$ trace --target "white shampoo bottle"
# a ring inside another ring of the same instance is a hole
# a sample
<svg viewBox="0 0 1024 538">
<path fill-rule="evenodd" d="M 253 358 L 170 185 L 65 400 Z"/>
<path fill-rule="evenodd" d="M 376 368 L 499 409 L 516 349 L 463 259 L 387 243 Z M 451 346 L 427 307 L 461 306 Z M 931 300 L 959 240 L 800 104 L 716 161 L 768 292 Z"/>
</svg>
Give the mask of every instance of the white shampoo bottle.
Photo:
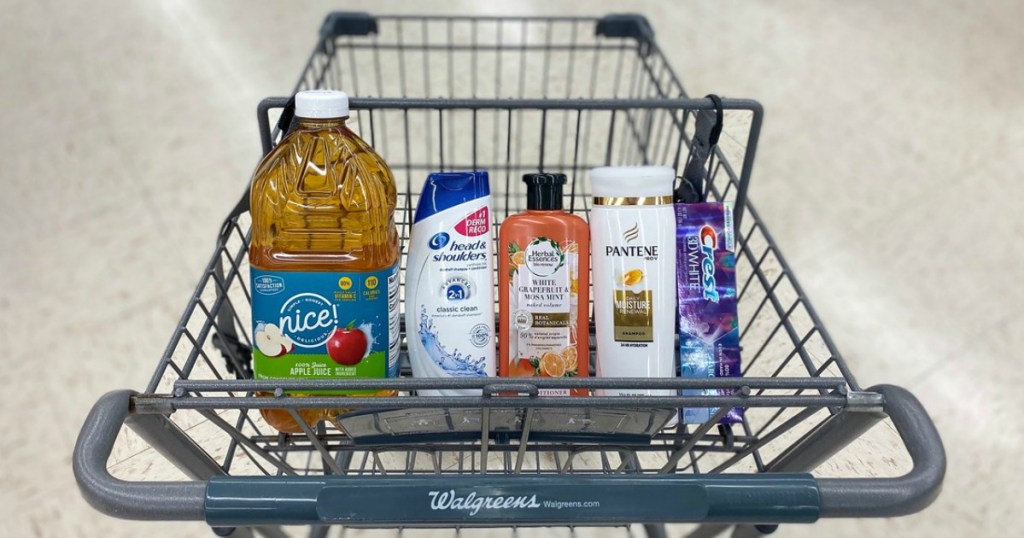
<svg viewBox="0 0 1024 538">
<path fill-rule="evenodd" d="M 493 266 L 493 232 L 491 224 L 489 185 L 487 171 L 430 173 L 423 189 L 412 226 L 405 279 L 406 330 L 410 362 L 414 377 L 434 378 L 494 377 L 496 368 L 496 352 Z M 479 395 L 481 390 L 442 389 L 417 391 L 419 395 L 438 396 Z"/>
<path fill-rule="evenodd" d="M 675 377 L 674 341 L 676 302 L 676 246 L 673 195 L 675 171 L 668 167 L 643 166 L 639 167 L 602 167 L 591 170 L 593 203 L 590 215 L 594 310 L 597 346 L 596 370 L 599 377 L 625 377 L 666 378 Z M 675 394 L 673 390 L 607 389 L 597 393 L 610 396 L 657 396 Z"/>
</svg>

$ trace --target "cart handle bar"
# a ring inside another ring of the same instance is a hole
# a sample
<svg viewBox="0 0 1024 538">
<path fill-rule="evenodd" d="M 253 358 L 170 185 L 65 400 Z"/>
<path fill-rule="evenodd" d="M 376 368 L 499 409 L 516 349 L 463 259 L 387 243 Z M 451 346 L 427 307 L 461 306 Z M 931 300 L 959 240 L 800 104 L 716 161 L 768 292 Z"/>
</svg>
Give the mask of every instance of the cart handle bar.
<svg viewBox="0 0 1024 538">
<path fill-rule="evenodd" d="M 112 477 L 106 466 L 121 425 L 131 420 L 132 391 L 114 391 L 100 398 L 91 411 L 79 435 L 73 457 L 74 474 L 84 498 L 99 511 L 118 518 L 148 520 L 205 520 L 213 526 L 330 523 L 459 525 L 488 524 L 548 524 L 561 522 L 622 523 L 638 519 L 654 522 L 786 523 L 812 522 L 821 517 L 893 517 L 923 510 L 938 496 L 945 471 L 945 453 L 936 428 L 917 398 L 900 387 L 881 385 L 870 390 L 883 396 L 885 411 L 892 420 L 913 461 L 913 469 L 903 477 L 870 479 L 817 479 L 805 473 L 686 475 L 561 475 L 393 476 L 212 477 L 207 481 L 175 482 L 130 482 Z M 550 501 L 579 501 L 585 502 L 580 509 L 548 509 Z M 401 510 L 394 503 L 396 490 L 404 492 Z M 470 516 L 476 503 L 482 507 Z M 601 509 L 587 509 L 596 502 Z"/>
</svg>

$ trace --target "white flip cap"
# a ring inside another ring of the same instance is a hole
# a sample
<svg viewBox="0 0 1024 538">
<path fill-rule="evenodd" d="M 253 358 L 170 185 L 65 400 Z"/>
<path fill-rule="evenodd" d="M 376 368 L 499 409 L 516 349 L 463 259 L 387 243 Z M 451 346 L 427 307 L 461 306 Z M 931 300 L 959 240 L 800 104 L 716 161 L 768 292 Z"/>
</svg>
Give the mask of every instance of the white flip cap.
<svg viewBox="0 0 1024 538">
<path fill-rule="evenodd" d="M 302 118 L 320 119 L 349 117 L 349 105 L 348 96 L 345 92 L 334 90 L 309 90 L 298 92 L 295 96 L 295 116 Z"/>
<path fill-rule="evenodd" d="M 676 173 L 673 168 L 665 166 L 624 166 L 622 167 L 599 167 L 591 170 L 590 175 L 592 186 L 592 195 L 596 197 L 632 197 L 671 196 L 673 193 Z"/>
</svg>

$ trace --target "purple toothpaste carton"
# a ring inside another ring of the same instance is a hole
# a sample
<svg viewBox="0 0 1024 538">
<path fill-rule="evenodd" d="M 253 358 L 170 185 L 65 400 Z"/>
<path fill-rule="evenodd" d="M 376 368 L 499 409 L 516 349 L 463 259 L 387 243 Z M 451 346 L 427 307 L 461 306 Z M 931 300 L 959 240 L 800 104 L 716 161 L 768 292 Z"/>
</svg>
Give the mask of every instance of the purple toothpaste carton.
<svg viewBox="0 0 1024 538">
<path fill-rule="evenodd" d="M 741 373 L 735 266 L 735 242 L 731 203 L 676 203 L 675 207 L 677 228 L 677 270 L 679 313 L 679 346 L 682 377 L 693 378 L 740 377 Z M 683 423 L 696 424 L 708 421 L 717 413 L 717 408 L 683 408 L 681 418 Z M 730 389 L 685 389 L 682 394 L 707 396 L 732 394 Z M 733 408 L 722 416 L 720 423 L 736 423 L 742 421 L 742 408 Z"/>
</svg>

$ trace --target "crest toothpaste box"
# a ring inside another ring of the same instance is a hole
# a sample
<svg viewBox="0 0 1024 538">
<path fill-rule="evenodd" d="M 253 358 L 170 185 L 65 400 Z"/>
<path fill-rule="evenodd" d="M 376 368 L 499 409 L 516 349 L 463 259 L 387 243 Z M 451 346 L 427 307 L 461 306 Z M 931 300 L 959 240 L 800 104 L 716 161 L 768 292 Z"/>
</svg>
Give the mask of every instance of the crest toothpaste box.
<svg viewBox="0 0 1024 538">
<path fill-rule="evenodd" d="M 740 350 L 737 307 L 735 243 L 731 203 L 702 203 L 688 204 L 676 203 L 675 207 L 677 228 L 677 261 L 679 336 L 681 376 L 689 378 L 717 378 L 741 376 Z M 714 408 L 683 408 L 681 415 L 682 423 L 697 424 L 710 420 L 718 410 Z M 686 389 L 682 395 L 714 396 L 730 394 L 730 389 Z M 734 408 L 721 418 L 721 423 L 734 423 L 742 421 L 742 409 Z"/>
</svg>

